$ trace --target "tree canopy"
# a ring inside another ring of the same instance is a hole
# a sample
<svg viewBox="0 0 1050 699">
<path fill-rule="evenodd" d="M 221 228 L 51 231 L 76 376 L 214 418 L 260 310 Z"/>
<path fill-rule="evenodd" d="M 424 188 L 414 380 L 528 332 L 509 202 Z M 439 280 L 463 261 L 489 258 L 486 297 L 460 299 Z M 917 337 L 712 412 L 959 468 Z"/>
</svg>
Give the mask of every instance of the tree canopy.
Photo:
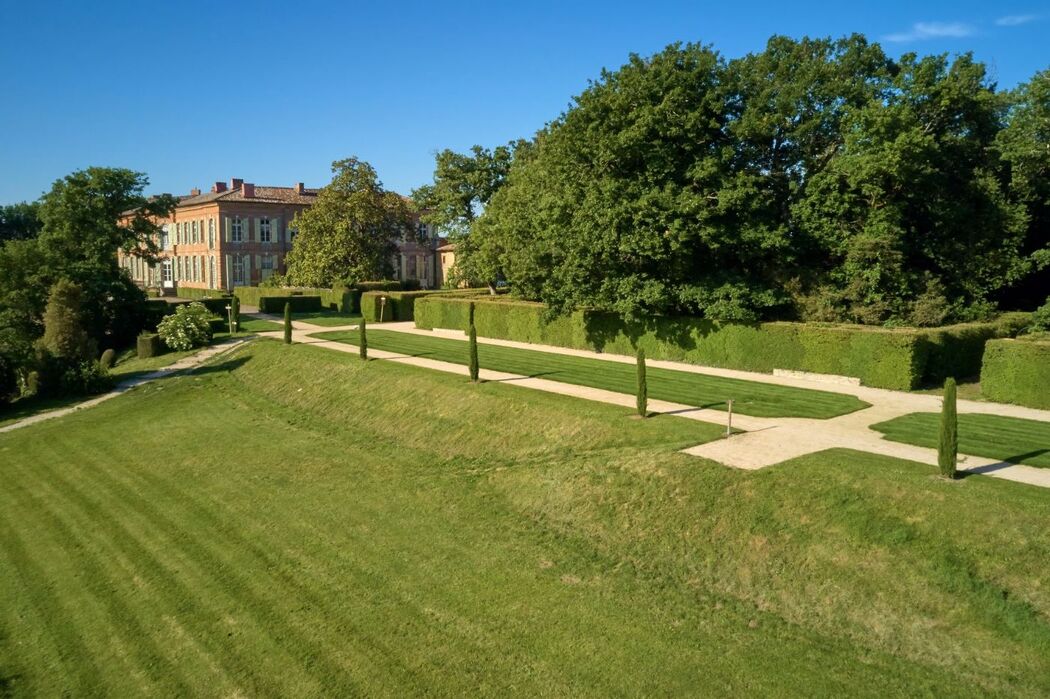
<svg viewBox="0 0 1050 699">
<path fill-rule="evenodd" d="M 292 249 L 287 258 L 287 278 L 291 284 L 306 286 L 330 286 L 334 284 L 390 278 L 392 270 L 392 260 L 397 250 L 395 240 L 407 235 L 414 236 L 412 209 L 408 201 L 396 193 L 385 190 L 374 169 L 366 162 L 353 157 L 332 163 L 333 181 L 321 190 L 314 205 L 296 216 L 293 225 L 296 231 Z"/>
<path fill-rule="evenodd" d="M 457 254 L 457 264 L 507 278 L 519 294 L 563 310 L 586 306 L 625 314 L 677 312 L 723 319 L 787 318 L 935 324 L 985 313 L 1004 290 L 1026 279 L 1050 253 L 1045 231 L 1048 79 L 1042 73 L 1014 94 L 999 92 L 972 55 L 889 58 L 879 46 L 856 35 L 838 40 L 773 37 L 762 52 L 727 61 L 708 45 L 676 44 L 647 58 L 634 55 L 617 71 L 606 71 L 515 156 L 478 216 L 475 207 L 460 206 L 456 225 L 470 230 Z M 434 196 L 435 191 L 466 192 L 450 164 L 472 158 L 443 153 L 425 201 L 465 201 Z"/>
</svg>

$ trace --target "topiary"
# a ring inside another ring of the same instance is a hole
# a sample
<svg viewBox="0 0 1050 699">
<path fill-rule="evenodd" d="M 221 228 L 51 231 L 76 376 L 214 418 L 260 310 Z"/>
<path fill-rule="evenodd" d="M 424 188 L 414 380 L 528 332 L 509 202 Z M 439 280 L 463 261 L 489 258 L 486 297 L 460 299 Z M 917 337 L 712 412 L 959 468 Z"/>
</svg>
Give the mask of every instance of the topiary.
<svg viewBox="0 0 1050 699">
<path fill-rule="evenodd" d="M 67 280 L 59 280 L 51 288 L 44 316 L 44 333 L 37 344 L 38 349 L 52 356 L 72 362 L 91 360 L 96 356 L 96 345 L 84 328 L 82 315 L 83 293 L 80 286 Z"/>
<path fill-rule="evenodd" d="M 958 446 L 957 401 L 957 392 L 955 378 L 949 378 L 945 381 L 940 426 L 940 435 L 938 453 L 938 463 L 942 475 L 953 480 L 956 476 L 956 469 Z"/>
<path fill-rule="evenodd" d="M 209 311 L 202 304 L 196 302 L 178 306 L 173 314 L 167 316 L 158 324 L 158 333 L 166 345 L 171 349 L 183 351 L 208 344 L 212 336 Z"/>
<path fill-rule="evenodd" d="M 231 299 L 231 310 L 232 326 L 229 332 L 233 333 L 237 332 L 239 325 L 239 317 L 240 299 L 235 294 Z"/>
<path fill-rule="evenodd" d="M 284 306 L 284 344 L 292 344 L 292 325 L 291 306 L 290 302 L 286 302 Z"/>
<path fill-rule="evenodd" d="M 468 334 L 469 356 L 469 371 L 471 382 L 478 382 L 480 373 L 477 343 L 477 336 L 474 321 L 474 304 L 470 303 L 468 314 L 469 322 Z"/>
<path fill-rule="evenodd" d="M 367 354 L 368 350 L 367 345 L 366 319 L 362 316 L 359 326 L 359 355 L 362 360 L 367 361 L 368 357 Z"/>
<path fill-rule="evenodd" d="M 112 367 L 114 363 L 116 354 L 112 348 L 107 348 L 102 354 L 99 360 L 100 367 L 105 371 L 109 371 Z"/>
<path fill-rule="evenodd" d="M 639 347 L 636 354 L 637 372 L 637 385 L 636 406 L 638 415 L 644 418 L 648 416 L 647 403 L 647 388 L 646 365 L 645 353 L 643 348 Z"/>
</svg>

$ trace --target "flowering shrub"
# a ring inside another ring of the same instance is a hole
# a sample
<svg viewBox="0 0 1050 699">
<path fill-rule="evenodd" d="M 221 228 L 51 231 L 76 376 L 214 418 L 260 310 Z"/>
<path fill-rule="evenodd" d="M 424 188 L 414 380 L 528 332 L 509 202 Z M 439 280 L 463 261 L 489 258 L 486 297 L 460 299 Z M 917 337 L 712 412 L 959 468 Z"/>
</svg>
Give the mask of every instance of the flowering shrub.
<svg viewBox="0 0 1050 699">
<path fill-rule="evenodd" d="M 210 313 L 202 304 L 195 302 L 190 304 L 177 307 L 175 313 L 164 317 L 158 326 L 158 333 L 167 346 L 174 350 L 188 350 L 194 347 L 207 344 L 211 338 L 211 330 L 209 324 Z"/>
</svg>

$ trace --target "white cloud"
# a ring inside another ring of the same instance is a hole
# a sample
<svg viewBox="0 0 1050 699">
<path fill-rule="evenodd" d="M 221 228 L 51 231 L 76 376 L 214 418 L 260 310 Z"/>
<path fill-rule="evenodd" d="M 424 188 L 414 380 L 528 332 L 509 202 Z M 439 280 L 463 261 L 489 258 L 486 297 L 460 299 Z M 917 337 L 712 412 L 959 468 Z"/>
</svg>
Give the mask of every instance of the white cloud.
<svg viewBox="0 0 1050 699">
<path fill-rule="evenodd" d="M 996 26 L 1009 27 L 1022 25 L 1034 21 L 1037 17 L 1031 14 L 1027 14 L 1023 15 L 1009 15 L 1001 17 L 995 20 Z"/>
<path fill-rule="evenodd" d="M 909 31 L 890 34 L 883 37 L 885 41 L 894 42 L 907 42 L 937 38 L 960 38 L 974 35 L 974 30 L 971 26 L 957 22 L 919 22 L 914 24 Z"/>
</svg>

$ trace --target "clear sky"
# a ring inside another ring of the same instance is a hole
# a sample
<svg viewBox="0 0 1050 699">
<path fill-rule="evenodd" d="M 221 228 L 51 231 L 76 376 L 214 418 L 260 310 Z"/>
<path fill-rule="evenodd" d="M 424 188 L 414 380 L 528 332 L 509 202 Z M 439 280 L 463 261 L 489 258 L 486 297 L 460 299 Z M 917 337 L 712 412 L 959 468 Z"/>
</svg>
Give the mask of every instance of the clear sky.
<svg viewBox="0 0 1050 699">
<path fill-rule="evenodd" d="M 405 192 L 431 179 L 434 152 L 443 148 L 464 149 L 475 143 L 491 146 L 531 134 L 558 115 L 602 68 L 620 66 L 630 52 L 650 54 L 675 41 L 708 42 L 729 58 L 760 49 L 771 34 L 838 36 L 860 31 L 894 54 L 973 51 L 1002 86 L 1013 86 L 1050 65 L 1050 5 L 1017 0 L 997 2 L 915 2 L 891 0 L 876 3 L 692 2 L 639 1 L 485 2 L 314 3 L 306 0 L 197 2 L 0 0 L 0 204 L 38 197 L 56 178 L 89 165 L 123 166 L 148 173 L 152 191 L 183 192 L 236 176 L 258 184 L 328 183 L 331 161 L 354 154 L 373 163 L 387 187 Z"/>
</svg>

